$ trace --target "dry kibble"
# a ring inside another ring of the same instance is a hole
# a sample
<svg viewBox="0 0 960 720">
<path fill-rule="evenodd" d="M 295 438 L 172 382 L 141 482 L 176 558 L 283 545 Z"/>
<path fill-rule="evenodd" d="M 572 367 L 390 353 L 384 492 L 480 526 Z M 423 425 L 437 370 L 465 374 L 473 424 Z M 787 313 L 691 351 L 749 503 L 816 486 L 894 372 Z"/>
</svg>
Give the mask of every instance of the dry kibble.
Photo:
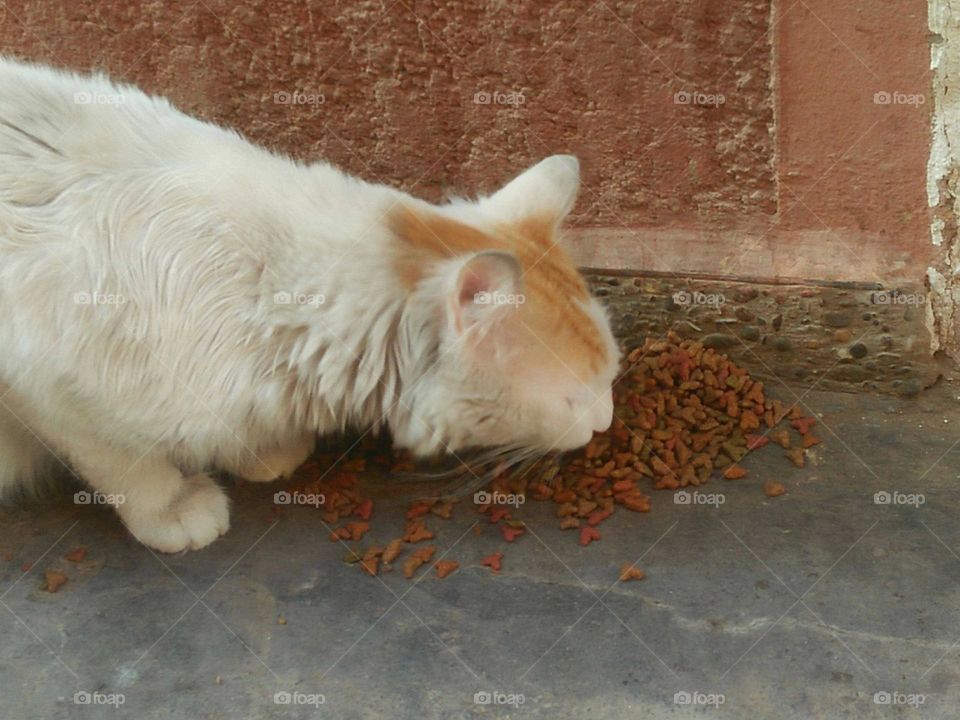
<svg viewBox="0 0 960 720">
<path fill-rule="evenodd" d="M 396 538 L 387 545 L 381 557 L 382 561 L 386 564 L 393 563 L 400 554 L 402 550 L 404 540 L 401 538 Z"/>
<path fill-rule="evenodd" d="M 747 475 L 747 471 L 739 466 L 735 465 L 726 469 L 723 473 L 724 478 L 730 480 L 739 479 L 744 477 Z"/>
<path fill-rule="evenodd" d="M 459 568 L 459 564 L 457 561 L 447 560 L 439 560 L 435 566 L 436 574 L 438 578 L 443 579 L 455 571 Z"/>
<path fill-rule="evenodd" d="M 643 580 L 646 576 L 645 572 L 634 564 L 626 563 L 620 568 L 619 579 L 622 582 L 633 580 Z"/>
<path fill-rule="evenodd" d="M 503 552 L 496 552 L 484 558 L 480 561 L 482 566 L 490 567 L 493 572 L 498 572 L 501 568 L 501 564 L 503 557 Z"/>
<path fill-rule="evenodd" d="M 803 447 L 790 449 L 785 451 L 785 455 L 789 458 L 794 465 L 799 468 L 803 468 L 805 464 L 805 456 Z"/>
<path fill-rule="evenodd" d="M 68 577 L 63 573 L 59 571 L 51 569 L 47 569 L 45 572 L 45 580 L 42 589 L 49 593 L 55 593 L 68 581 Z"/>
<path fill-rule="evenodd" d="M 786 488 L 782 483 L 774 481 L 765 481 L 763 485 L 763 491 L 766 496 L 771 497 L 776 497 L 786 493 Z"/>
<path fill-rule="evenodd" d="M 65 555 L 64 558 L 71 562 L 78 563 L 84 560 L 88 552 L 88 548 L 84 546 L 79 546 Z"/>
</svg>

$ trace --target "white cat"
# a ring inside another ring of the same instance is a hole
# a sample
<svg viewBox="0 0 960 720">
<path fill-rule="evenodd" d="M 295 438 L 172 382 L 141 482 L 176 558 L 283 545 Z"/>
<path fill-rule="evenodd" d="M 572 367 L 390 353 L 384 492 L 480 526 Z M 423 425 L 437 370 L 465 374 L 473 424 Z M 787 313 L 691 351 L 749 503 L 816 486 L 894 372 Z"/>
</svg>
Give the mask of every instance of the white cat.
<svg viewBox="0 0 960 720">
<path fill-rule="evenodd" d="M 29 483 L 63 461 L 97 492 L 115 497 L 120 518 L 141 542 L 168 553 L 206 545 L 229 528 L 228 499 L 206 472 L 218 469 L 258 482 L 289 474 L 311 453 L 316 434 L 347 428 L 389 428 L 396 443 L 420 454 L 488 447 L 576 448 L 612 422 L 611 387 L 619 357 L 606 316 L 555 239 L 560 224 L 573 205 L 579 182 L 576 158 L 558 155 L 542 161 L 487 198 L 435 206 L 388 187 L 357 180 L 324 163 L 301 165 L 250 144 L 237 134 L 181 114 L 166 101 L 99 77 L 82 76 L 0 59 L 0 489 Z"/>
</svg>

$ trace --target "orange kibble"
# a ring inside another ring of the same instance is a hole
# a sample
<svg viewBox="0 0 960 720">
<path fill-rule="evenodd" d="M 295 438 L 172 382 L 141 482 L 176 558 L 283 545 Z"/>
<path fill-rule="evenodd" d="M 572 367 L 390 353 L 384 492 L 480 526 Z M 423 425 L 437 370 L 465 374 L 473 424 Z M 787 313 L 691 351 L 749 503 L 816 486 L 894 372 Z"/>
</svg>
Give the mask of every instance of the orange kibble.
<svg viewBox="0 0 960 720">
<path fill-rule="evenodd" d="M 436 574 L 439 579 L 443 579 L 455 571 L 459 568 L 459 564 L 457 561 L 449 560 L 439 560 L 435 566 Z"/>
<path fill-rule="evenodd" d="M 646 576 L 645 572 L 634 564 L 626 563 L 621 568 L 619 575 L 619 581 L 624 582 L 632 580 L 643 580 Z"/>
<path fill-rule="evenodd" d="M 482 566 L 491 567 L 493 572 L 498 572 L 501 568 L 501 564 L 503 557 L 503 552 L 496 552 L 480 560 Z"/>
<path fill-rule="evenodd" d="M 776 497 L 786 493 L 786 488 L 782 483 L 774 481 L 765 481 L 763 485 L 763 491 L 766 496 L 771 497 Z"/>
<path fill-rule="evenodd" d="M 586 546 L 594 541 L 598 541 L 602 538 L 600 532 L 596 528 L 589 526 L 582 527 L 580 531 L 579 542 L 580 546 Z"/>
<path fill-rule="evenodd" d="M 367 522 L 371 516 L 373 508 L 373 501 L 370 499 L 366 499 L 358 505 L 354 511 L 354 514 Z"/>
<path fill-rule="evenodd" d="M 821 443 L 822 441 L 821 439 L 811 434 L 804 434 L 802 442 L 802 447 L 806 449 Z"/>
<path fill-rule="evenodd" d="M 504 538 L 507 542 L 513 542 L 517 538 L 523 535 L 525 532 L 525 528 L 515 528 L 503 525 L 499 527 Z"/>
<path fill-rule="evenodd" d="M 747 475 L 747 471 L 743 468 L 737 465 L 733 465 L 726 469 L 723 473 L 724 478 L 730 480 L 739 479 L 744 477 Z"/>
</svg>

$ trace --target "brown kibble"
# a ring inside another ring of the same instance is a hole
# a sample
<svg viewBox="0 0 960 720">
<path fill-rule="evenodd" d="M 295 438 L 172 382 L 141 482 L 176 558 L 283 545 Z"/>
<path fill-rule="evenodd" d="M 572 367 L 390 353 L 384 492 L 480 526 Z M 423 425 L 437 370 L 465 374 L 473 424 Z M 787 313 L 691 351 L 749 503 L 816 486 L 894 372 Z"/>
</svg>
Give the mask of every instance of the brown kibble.
<svg viewBox="0 0 960 720">
<path fill-rule="evenodd" d="M 501 568 L 501 564 L 503 557 L 503 552 L 496 552 L 480 560 L 482 566 L 490 567 L 494 573 L 499 572 Z"/>
<path fill-rule="evenodd" d="M 361 568 L 366 572 L 372 576 L 376 576 L 378 574 L 379 566 L 379 558 L 375 556 L 370 557 L 365 557 L 360 563 Z"/>
<path fill-rule="evenodd" d="M 459 562 L 451 560 L 439 560 L 435 566 L 436 574 L 439 579 L 445 578 L 459 568 Z"/>
<path fill-rule="evenodd" d="M 580 520 L 575 517 L 567 517 L 562 519 L 559 525 L 562 530 L 573 529 L 580 527 Z"/>
<path fill-rule="evenodd" d="M 821 443 L 822 441 L 821 439 L 811 434 L 807 434 L 803 436 L 802 447 L 805 449 L 812 447 Z"/>
<path fill-rule="evenodd" d="M 747 475 L 747 471 L 739 465 L 733 465 L 726 469 L 723 473 L 724 478 L 728 480 L 740 479 Z"/>
<path fill-rule="evenodd" d="M 589 526 L 581 527 L 579 541 L 580 546 L 586 546 L 594 541 L 598 541 L 602 538 L 600 532 L 594 528 Z"/>
<path fill-rule="evenodd" d="M 282 616 L 278 616 L 277 619 L 277 624 L 281 625 L 285 625 L 288 623 L 287 622 L 286 618 Z"/>
<path fill-rule="evenodd" d="M 68 581 L 68 577 L 63 573 L 59 571 L 51 569 L 47 569 L 45 572 L 45 581 L 41 589 L 49 593 L 55 593 Z"/>
<path fill-rule="evenodd" d="M 436 551 L 436 546 L 431 545 L 418 548 L 411 556 L 416 557 L 426 563 L 431 560 Z"/>
<path fill-rule="evenodd" d="M 88 548 L 85 546 L 78 546 L 63 557 L 70 562 L 78 563 L 84 560 L 88 552 Z"/>
<path fill-rule="evenodd" d="M 803 448 L 793 448 L 795 449 L 786 450 L 785 454 L 797 468 L 803 468 L 805 464 L 805 456 Z"/>
<path fill-rule="evenodd" d="M 768 497 L 776 497 L 786 493 L 786 488 L 782 483 L 768 480 L 763 483 L 763 492 Z"/>
<path fill-rule="evenodd" d="M 393 563 L 400 554 L 402 550 L 404 540 L 401 538 L 396 538 L 388 543 L 381 557 L 382 561 L 387 564 Z"/>
<path fill-rule="evenodd" d="M 508 526 L 500 526 L 501 533 L 507 542 L 513 542 L 517 538 L 523 535 L 525 532 L 525 528 L 515 528 Z"/>
<path fill-rule="evenodd" d="M 365 521 L 355 521 L 347 524 L 346 527 L 349 533 L 350 538 L 354 541 L 359 541 L 365 533 L 369 531 L 370 527 L 369 523 Z"/>
<path fill-rule="evenodd" d="M 619 581 L 624 582 L 632 580 L 642 580 L 646 578 L 645 572 L 634 564 L 626 563 L 621 568 L 619 575 Z"/>
<path fill-rule="evenodd" d="M 414 554 L 406 560 L 403 565 L 403 574 L 406 579 L 412 579 L 417 569 L 425 562 Z"/>
<path fill-rule="evenodd" d="M 780 445 L 784 448 L 787 449 L 791 447 L 790 435 L 788 430 L 784 429 L 784 430 L 769 433 L 768 437 L 772 440 Z"/>
<path fill-rule="evenodd" d="M 406 542 L 413 543 L 417 543 L 426 540 L 434 539 L 434 533 L 425 527 L 422 520 L 417 520 L 409 523 L 403 538 Z"/>
</svg>

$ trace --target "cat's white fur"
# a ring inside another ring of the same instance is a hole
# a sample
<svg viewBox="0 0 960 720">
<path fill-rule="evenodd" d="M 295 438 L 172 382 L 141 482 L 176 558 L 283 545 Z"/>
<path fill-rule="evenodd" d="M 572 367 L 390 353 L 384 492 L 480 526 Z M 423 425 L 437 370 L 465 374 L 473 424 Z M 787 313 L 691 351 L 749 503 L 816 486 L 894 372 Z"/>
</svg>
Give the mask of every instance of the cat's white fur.
<svg viewBox="0 0 960 720">
<path fill-rule="evenodd" d="M 228 529 L 228 498 L 206 472 L 218 468 L 255 481 L 290 474 L 311 452 L 316 434 L 348 427 L 389 427 L 397 443 L 422 453 L 509 442 L 564 448 L 579 446 L 610 422 L 610 386 L 617 356 L 604 313 L 592 299 L 586 309 L 610 347 L 611 366 L 589 383 L 533 403 L 505 400 L 496 374 L 464 369 L 446 311 L 466 257 L 440 263 L 412 294 L 402 286 L 390 261 L 392 237 L 384 217 L 399 203 L 428 208 L 477 226 L 546 209 L 564 216 L 573 203 L 579 181 L 576 160 L 562 155 L 545 160 L 487 199 L 433 207 L 388 187 L 359 181 L 324 163 L 301 165 L 252 145 L 235 133 L 186 116 L 165 101 L 99 77 L 82 76 L 0 59 L 0 490 L 42 475 L 63 459 L 96 491 L 124 499 L 117 509 L 126 526 L 143 542 L 164 552 L 204 546 Z M 503 401 L 496 417 L 472 417 L 469 400 L 483 395 Z M 517 287 L 518 278 L 492 272 L 490 289 Z"/>
</svg>

